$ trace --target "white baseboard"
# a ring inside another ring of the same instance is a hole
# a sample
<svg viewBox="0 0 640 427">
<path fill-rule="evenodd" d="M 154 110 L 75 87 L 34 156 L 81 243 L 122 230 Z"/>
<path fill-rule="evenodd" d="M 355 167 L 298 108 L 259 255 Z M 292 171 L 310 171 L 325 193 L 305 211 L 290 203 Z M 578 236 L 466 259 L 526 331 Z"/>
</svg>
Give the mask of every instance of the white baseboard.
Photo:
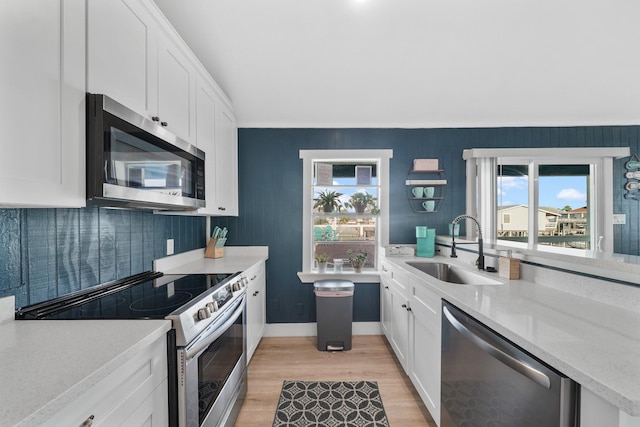
<svg viewBox="0 0 640 427">
<path fill-rule="evenodd" d="M 315 322 L 313 323 L 285 323 L 267 324 L 265 328 L 264 337 L 283 337 L 306 336 L 317 336 L 317 327 Z M 352 335 L 382 335 L 381 327 L 379 322 L 354 322 L 352 326 Z"/>
</svg>

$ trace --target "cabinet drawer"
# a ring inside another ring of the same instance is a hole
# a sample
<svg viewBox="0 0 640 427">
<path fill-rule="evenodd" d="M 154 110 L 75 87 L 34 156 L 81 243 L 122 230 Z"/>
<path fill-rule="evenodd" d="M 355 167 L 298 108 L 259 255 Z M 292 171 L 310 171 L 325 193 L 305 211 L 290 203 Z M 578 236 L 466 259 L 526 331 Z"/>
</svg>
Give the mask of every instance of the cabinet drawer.
<svg viewBox="0 0 640 427">
<path fill-rule="evenodd" d="M 406 295 L 406 291 L 409 285 L 409 274 L 399 269 L 392 270 L 392 277 L 391 284 L 395 287 L 404 295 Z"/>
<path fill-rule="evenodd" d="M 164 390 L 164 403 L 160 406 L 166 406 L 168 396 L 166 392 L 167 364 L 167 341 L 165 335 L 146 348 L 98 383 L 68 406 L 62 410 L 45 424 L 49 426 L 78 426 L 93 415 L 93 426 L 109 426 L 116 419 L 126 421 L 143 402 L 156 391 L 161 384 L 166 384 L 160 388 Z"/>
<path fill-rule="evenodd" d="M 411 278 L 411 282 L 410 297 L 413 310 L 421 310 L 431 321 L 439 322 L 441 310 L 441 298 L 438 294 L 416 279 Z"/>
<path fill-rule="evenodd" d="M 261 276 L 265 274 L 265 262 L 261 262 L 244 271 L 243 274 L 249 281 L 249 286 L 252 286 L 257 279 Z"/>
</svg>

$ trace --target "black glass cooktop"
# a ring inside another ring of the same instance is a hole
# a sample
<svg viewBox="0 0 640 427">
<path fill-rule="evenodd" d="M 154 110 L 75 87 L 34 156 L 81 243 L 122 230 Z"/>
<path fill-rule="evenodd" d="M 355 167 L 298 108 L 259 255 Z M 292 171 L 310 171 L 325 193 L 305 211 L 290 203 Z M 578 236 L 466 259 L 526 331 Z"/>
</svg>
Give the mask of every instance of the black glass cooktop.
<svg viewBox="0 0 640 427">
<path fill-rule="evenodd" d="M 72 294 L 19 309 L 16 314 L 16 319 L 59 319 L 63 320 L 78 319 L 161 319 L 205 292 L 213 288 L 223 288 L 215 294 L 220 306 L 230 297 L 231 291 L 225 289 L 223 282 L 234 274 L 223 274 L 207 275 L 203 274 L 189 275 L 165 275 L 148 272 L 129 278 L 112 282 Z"/>
</svg>

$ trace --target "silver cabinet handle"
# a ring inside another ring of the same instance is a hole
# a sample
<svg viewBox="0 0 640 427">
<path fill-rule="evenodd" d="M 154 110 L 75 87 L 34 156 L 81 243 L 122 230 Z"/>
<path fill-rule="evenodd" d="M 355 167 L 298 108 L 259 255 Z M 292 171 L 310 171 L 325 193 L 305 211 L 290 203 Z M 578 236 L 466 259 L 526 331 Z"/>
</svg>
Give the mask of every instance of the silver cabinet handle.
<svg viewBox="0 0 640 427">
<path fill-rule="evenodd" d="M 547 389 L 551 388 L 550 380 L 547 375 L 522 361 L 508 354 L 498 347 L 500 343 L 491 343 L 473 333 L 458 320 L 454 314 L 450 312 L 446 306 L 443 306 L 443 313 L 455 329 L 468 339 L 495 358 L 506 365 Z"/>
<path fill-rule="evenodd" d="M 94 418 L 94 415 L 90 415 L 80 426 L 81 427 L 88 427 L 92 426 Z"/>
</svg>

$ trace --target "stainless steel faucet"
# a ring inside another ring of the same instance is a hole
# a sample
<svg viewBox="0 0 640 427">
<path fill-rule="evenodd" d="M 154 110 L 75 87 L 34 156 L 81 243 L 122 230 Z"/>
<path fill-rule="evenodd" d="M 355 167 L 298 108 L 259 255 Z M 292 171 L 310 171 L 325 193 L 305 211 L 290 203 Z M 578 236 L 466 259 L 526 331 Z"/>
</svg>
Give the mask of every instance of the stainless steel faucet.
<svg viewBox="0 0 640 427">
<path fill-rule="evenodd" d="M 482 233 L 480 225 L 477 219 L 469 215 L 463 214 L 453 219 L 452 223 L 453 227 L 451 228 L 455 229 L 455 225 L 462 219 L 470 219 L 475 222 L 478 232 L 478 258 L 476 263 L 478 270 L 484 270 L 485 266 L 484 264 L 483 241 Z M 455 233 L 452 233 L 452 241 L 451 252 L 450 257 L 457 258 L 456 250 Z M 474 243 L 457 243 L 460 244 L 476 244 Z"/>
</svg>

